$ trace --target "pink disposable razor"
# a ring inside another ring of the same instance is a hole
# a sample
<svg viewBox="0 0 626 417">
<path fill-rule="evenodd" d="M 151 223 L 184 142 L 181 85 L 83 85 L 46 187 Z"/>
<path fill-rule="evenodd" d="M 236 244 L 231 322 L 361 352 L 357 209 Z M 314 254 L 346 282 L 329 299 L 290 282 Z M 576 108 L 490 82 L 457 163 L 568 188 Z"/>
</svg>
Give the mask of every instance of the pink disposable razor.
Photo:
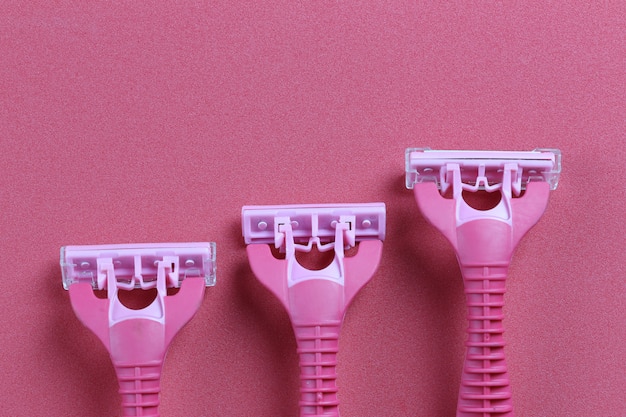
<svg viewBox="0 0 626 417">
<path fill-rule="evenodd" d="M 215 285 L 215 243 L 171 243 L 167 244 L 153 244 L 69 246 L 61 248 L 61 263 L 64 288 L 69 290 L 70 298 L 74 311 L 83 324 L 95 333 L 108 350 L 117 374 L 122 400 L 123 416 L 158 416 L 161 369 L 167 349 L 174 336 L 192 317 L 200 306 L 204 293 L 204 287 Z M 156 299 L 144 309 L 134 310 L 123 305 L 118 298 L 118 290 L 134 290 L 156 289 Z M 97 298 L 92 290 L 107 290 L 107 298 Z M 167 295 L 167 288 L 181 288 L 175 295 Z"/>
<path fill-rule="evenodd" d="M 426 218 L 445 235 L 455 249 L 464 280 L 469 322 L 466 354 L 457 408 L 457 417 L 510 417 L 514 415 L 509 379 L 505 362 L 502 324 L 506 275 L 512 255 L 520 239 L 540 218 L 546 207 L 550 190 L 556 189 L 560 171 L 561 159 L 559 150 L 538 150 L 527 152 L 435 151 L 428 149 L 407 149 L 406 154 L 406 186 L 413 189 L 419 207 Z M 474 193 L 479 191 L 500 193 L 500 200 L 495 207 L 485 210 L 476 209 L 467 204 L 463 196 L 464 192 Z M 452 198 L 444 198 L 444 193 Z"/>
<path fill-rule="evenodd" d="M 371 278 L 379 264 L 385 232 L 385 207 L 383 203 L 366 204 L 332 205 L 247 206 L 242 209 L 242 226 L 249 259 L 254 274 L 282 303 L 289 313 L 297 342 L 300 359 L 301 385 L 300 416 L 339 417 L 336 377 L 339 332 L 346 309 L 355 295 Z M 310 252 L 314 244 L 320 252 L 334 250 L 334 260 L 322 270 L 310 270 L 301 266 L 296 259 L 296 252 Z M 358 251 L 355 256 L 344 257 L 344 250 L 354 246 L 358 243 Z M 285 259 L 277 259 L 272 253 L 270 244 L 285 254 Z"/>
</svg>

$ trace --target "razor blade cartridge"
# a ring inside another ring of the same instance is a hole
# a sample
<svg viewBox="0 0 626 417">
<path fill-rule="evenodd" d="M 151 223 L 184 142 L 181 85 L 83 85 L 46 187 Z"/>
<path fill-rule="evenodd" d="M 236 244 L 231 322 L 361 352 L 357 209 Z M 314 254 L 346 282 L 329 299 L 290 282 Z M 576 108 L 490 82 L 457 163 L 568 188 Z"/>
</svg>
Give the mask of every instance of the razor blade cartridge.
<svg viewBox="0 0 626 417">
<path fill-rule="evenodd" d="M 274 244 L 278 248 L 282 247 L 284 243 L 283 227 L 286 223 L 290 224 L 294 243 L 300 245 L 306 245 L 316 241 L 321 244 L 326 244 L 335 241 L 338 224 L 345 228 L 346 236 L 343 240 L 346 248 L 354 246 L 356 242 L 363 240 L 384 240 L 385 232 L 385 203 L 369 203 L 367 204 L 343 204 L 260 206 L 244 206 L 242 210 L 242 227 L 245 244 L 265 243 Z"/>
<path fill-rule="evenodd" d="M 107 273 L 113 270 L 118 288 L 128 289 L 137 288 L 155 288 L 160 267 L 167 267 L 167 287 L 179 288 L 184 278 L 200 277 L 204 279 L 206 286 L 213 286 L 215 282 L 215 244 L 211 242 L 195 243 L 135 244 L 113 245 L 99 245 L 65 246 L 61 248 L 61 262 L 63 285 L 66 290 L 74 283 L 89 283 L 94 290 L 106 290 L 106 281 L 111 274 Z"/>
<path fill-rule="evenodd" d="M 443 193 L 454 183 L 455 170 L 463 189 L 477 189 L 490 191 L 499 187 L 502 183 L 507 182 L 506 176 L 510 174 L 511 187 L 514 193 L 518 194 L 525 189 L 527 183 L 539 181 L 547 182 L 553 191 L 557 186 L 561 167 L 561 152 L 557 149 L 538 149 L 526 152 L 506 151 L 470 151 L 432 150 L 428 148 L 408 148 L 406 152 L 406 187 L 412 189 L 415 184 L 425 182 L 434 182 Z"/>
</svg>

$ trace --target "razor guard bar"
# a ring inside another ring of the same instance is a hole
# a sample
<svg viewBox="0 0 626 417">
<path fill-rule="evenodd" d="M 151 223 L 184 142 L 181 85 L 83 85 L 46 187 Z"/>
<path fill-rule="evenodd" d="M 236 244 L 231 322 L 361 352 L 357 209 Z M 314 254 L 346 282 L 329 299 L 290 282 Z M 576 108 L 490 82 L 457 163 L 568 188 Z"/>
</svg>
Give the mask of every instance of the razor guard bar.
<svg viewBox="0 0 626 417">
<path fill-rule="evenodd" d="M 511 388 L 504 355 L 503 320 L 505 284 L 509 266 L 514 250 L 525 233 L 539 220 L 547 205 L 550 191 L 557 187 L 561 166 L 561 156 L 559 150 L 537 150 L 529 152 L 434 151 L 427 149 L 406 149 L 406 186 L 413 189 L 416 201 L 425 218 L 443 233 L 455 249 L 465 286 L 468 322 L 465 360 L 458 400 L 457 417 L 514 417 Z M 478 210 L 471 207 L 464 201 L 462 191 L 475 192 L 480 190 L 501 193 L 501 199 L 497 206 L 487 210 Z M 451 186 L 452 198 L 442 196 Z"/>
<path fill-rule="evenodd" d="M 372 277 L 380 260 L 385 229 L 385 207 L 383 203 L 372 204 L 261 206 L 245 206 L 242 210 L 242 227 L 249 260 L 252 270 L 261 283 L 279 299 L 289 314 L 297 342 L 300 360 L 301 398 L 299 404 L 301 417 L 339 417 L 339 401 L 337 396 L 336 371 L 339 333 L 347 307 L 356 294 Z M 295 252 L 310 252 L 314 244 L 321 251 L 334 250 L 335 255 L 332 263 L 322 270 L 309 270 L 300 265 L 295 256 Z M 358 243 L 358 251 L 355 256 L 345 257 L 344 250 Z M 270 244 L 285 253 L 285 259 L 278 259 L 272 254 Z"/>
<path fill-rule="evenodd" d="M 205 286 L 215 284 L 215 243 L 172 243 L 168 244 L 148 244 L 68 246 L 61 248 L 61 264 L 64 286 L 69 292 L 71 304 L 79 320 L 95 333 L 108 350 L 117 374 L 122 402 L 122 416 L 158 416 L 160 377 L 164 358 L 170 343 L 179 330 L 190 320 L 200 306 L 204 293 Z M 130 309 L 122 304 L 117 295 L 119 290 L 129 290 L 140 291 L 146 289 L 157 289 L 157 295 L 149 306 L 138 310 Z M 107 298 L 102 299 L 95 296 L 94 289 L 107 290 Z M 167 287 L 180 287 L 175 295 L 167 295 Z"/>
</svg>

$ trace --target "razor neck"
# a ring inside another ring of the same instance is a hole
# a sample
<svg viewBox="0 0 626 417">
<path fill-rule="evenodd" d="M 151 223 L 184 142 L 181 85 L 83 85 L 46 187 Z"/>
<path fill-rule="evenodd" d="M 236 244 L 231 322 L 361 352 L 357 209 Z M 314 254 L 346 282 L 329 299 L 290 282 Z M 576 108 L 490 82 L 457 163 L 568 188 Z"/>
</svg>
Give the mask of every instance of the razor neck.
<svg viewBox="0 0 626 417">
<path fill-rule="evenodd" d="M 163 320 L 155 320 L 149 313 L 146 318 L 141 318 L 141 310 L 136 310 L 134 317 L 119 321 L 112 321 L 110 315 L 110 307 L 112 302 L 120 303 L 118 299 L 100 299 L 94 295 L 91 285 L 84 283 L 73 284 L 69 289 L 70 298 L 74 311 L 83 324 L 95 333 L 107 349 L 115 367 L 118 379 L 124 416 L 158 416 L 161 368 L 169 345 L 176 334 L 192 317 L 199 307 L 204 294 L 204 278 L 188 278 L 182 283 L 178 294 L 163 297 Z"/>
<path fill-rule="evenodd" d="M 343 276 L 330 278 L 315 271 L 306 270 L 307 276 L 300 275 L 296 281 L 292 280 L 293 266 L 297 264 L 297 259 L 275 259 L 268 244 L 249 244 L 246 249 L 252 270 L 261 283 L 273 293 L 281 302 L 295 322 L 311 320 L 315 322 L 328 318 L 334 320 L 343 318 L 344 312 L 356 294 L 372 277 L 379 264 L 382 252 L 382 241 L 377 240 L 361 241 L 358 246 L 358 252 L 353 256 L 333 260 L 333 263 L 340 262 Z M 307 300 L 306 292 L 303 288 L 311 289 L 316 299 L 313 307 L 307 307 L 311 302 Z M 297 265 L 299 273 L 304 269 Z"/>
<path fill-rule="evenodd" d="M 435 183 L 426 182 L 417 184 L 414 188 L 414 194 L 420 210 L 426 219 L 444 234 L 453 246 L 461 263 L 479 261 L 500 263 L 504 261 L 509 262 L 516 247 L 522 238 L 536 223 L 542 215 L 547 205 L 549 194 L 549 184 L 543 182 L 529 183 L 524 194 L 520 197 L 514 198 L 507 193 L 502 194 L 502 206 L 506 207 L 507 217 L 503 218 L 500 212 L 489 210 L 484 211 L 473 209 L 464 202 L 460 193 L 456 193 L 453 199 L 444 198 L 439 192 Z M 464 212 L 473 211 L 471 220 L 463 220 L 468 216 L 459 216 L 460 206 Z"/>
</svg>

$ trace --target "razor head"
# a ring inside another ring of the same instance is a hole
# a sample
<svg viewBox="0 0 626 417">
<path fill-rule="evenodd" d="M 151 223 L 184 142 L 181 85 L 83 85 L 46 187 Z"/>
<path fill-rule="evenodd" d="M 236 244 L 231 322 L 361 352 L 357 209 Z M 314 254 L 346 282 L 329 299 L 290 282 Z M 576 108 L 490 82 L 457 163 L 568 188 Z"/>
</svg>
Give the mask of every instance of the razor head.
<svg viewBox="0 0 626 417">
<path fill-rule="evenodd" d="M 447 174 L 449 164 L 455 164 L 459 166 L 461 183 L 473 186 L 477 185 L 479 189 L 486 189 L 478 178 L 485 178 L 488 185 L 499 184 L 503 182 L 503 173 L 506 165 L 510 167 L 512 163 L 516 166 L 514 184 L 518 192 L 525 189 L 528 183 L 540 181 L 547 182 L 552 190 L 557 188 L 561 167 L 561 152 L 557 149 L 537 149 L 525 152 L 511 151 L 474 151 L 432 150 L 428 148 L 408 148 L 406 152 L 406 187 L 412 190 L 415 184 L 425 182 L 435 182 L 440 190 L 444 193 L 451 184 L 451 180 Z"/>
<path fill-rule="evenodd" d="M 351 236 L 346 242 L 346 247 L 352 246 L 356 242 L 363 240 L 384 240 L 386 213 L 384 203 L 368 203 L 364 204 L 331 204 L 309 205 L 255 206 L 244 206 L 242 210 L 242 228 L 245 244 L 254 244 L 259 243 L 272 244 L 281 247 L 278 229 L 281 224 L 287 221 L 292 225 L 294 244 L 306 245 L 314 239 L 319 239 L 320 244 L 332 243 L 335 239 L 337 224 L 342 223 L 347 223 L 347 234 Z"/>
<path fill-rule="evenodd" d="M 185 278 L 200 277 L 204 279 L 206 286 L 215 286 L 215 242 L 200 242 L 194 243 L 125 244 L 117 245 L 99 245 L 65 246 L 61 248 L 61 264 L 63 285 L 66 290 L 74 283 L 89 283 L 95 291 L 106 289 L 106 284 L 102 278 L 107 276 L 100 270 L 99 265 L 106 263 L 112 263 L 116 278 L 120 287 L 127 288 L 146 288 L 153 287 L 156 283 L 159 265 L 164 262 L 168 262 L 168 272 L 167 287 L 179 287 Z"/>
</svg>

